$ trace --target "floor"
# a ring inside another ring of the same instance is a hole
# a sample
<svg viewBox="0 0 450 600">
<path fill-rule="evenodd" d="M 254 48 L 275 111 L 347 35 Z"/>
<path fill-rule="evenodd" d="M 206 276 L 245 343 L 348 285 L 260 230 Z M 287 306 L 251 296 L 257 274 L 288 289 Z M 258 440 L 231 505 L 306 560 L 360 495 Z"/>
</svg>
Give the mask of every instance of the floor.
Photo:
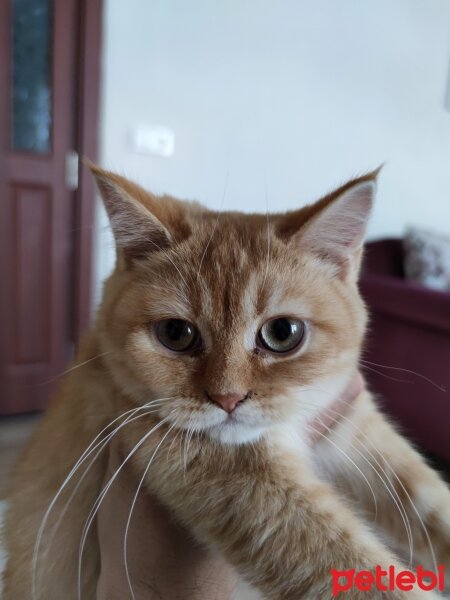
<svg viewBox="0 0 450 600">
<path fill-rule="evenodd" d="M 5 498 L 11 473 L 20 454 L 31 435 L 39 417 L 35 415 L 28 416 L 0 418 L 0 533 L 1 531 L 1 525 L 6 507 Z M 6 560 L 0 537 L 0 576 Z M 1 594 L 1 576 L 0 577 L 0 596 Z"/>
<path fill-rule="evenodd" d="M 35 415 L 25 415 L 27 416 L 0 418 L 0 499 L 4 498 L 7 489 L 8 481 L 14 465 L 27 441 L 28 441 L 38 421 L 39 417 Z"/>
<path fill-rule="evenodd" d="M 29 439 L 40 417 L 35 415 L 10 418 L 0 418 L 0 527 L 5 506 L 5 503 L 1 501 L 5 497 L 9 479 L 15 463 L 20 455 L 22 450 Z M 240 584 L 235 594 L 234 600 L 258 600 L 260 596 L 244 584 Z M 450 467 L 438 463 L 430 457 L 432 463 L 439 468 L 442 474 L 450 481 Z M 0 575 L 5 559 L 2 550 L 0 538 Z"/>
<path fill-rule="evenodd" d="M 35 415 L 10 418 L 0 418 L 0 529 L 5 506 L 4 499 L 6 495 L 9 480 L 15 463 L 19 457 L 21 452 L 29 439 L 40 417 Z M 234 600 L 260 600 L 260 595 L 246 586 L 248 585 L 241 583 L 235 593 Z M 5 560 L 0 537 L 0 576 L 4 565 Z M 0 596 L 1 594 L 1 580 L 0 582 Z"/>
</svg>

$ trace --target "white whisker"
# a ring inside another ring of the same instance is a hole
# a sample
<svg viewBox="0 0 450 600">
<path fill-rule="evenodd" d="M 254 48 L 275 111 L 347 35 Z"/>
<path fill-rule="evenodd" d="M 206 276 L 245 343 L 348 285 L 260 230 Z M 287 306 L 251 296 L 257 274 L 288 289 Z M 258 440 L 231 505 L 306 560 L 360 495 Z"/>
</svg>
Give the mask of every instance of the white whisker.
<svg viewBox="0 0 450 600">
<path fill-rule="evenodd" d="M 96 451 L 99 445 L 102 445 L 97 451 L 94 457 L 90 462 L 87 468 L 86 468 L 81 476 L 59 515 L 58 519 L 54 526 L 48 545 L 50 547 L 58 528 L 70 505 L 92 467 L 101 453 L 123 425 L 127 425 L 139 419 L 141 419 L 151 414 L 157 413 L 157 410 L 147 410 L 144 412 L 127 420 L 118 427 L 113 430 L 110 434 L 95 447 L 90 452 L 85 458 L 84 460 L 88 459 L 89 455 Z"/>
<path fill-rule="evenodd" d="M 421 528 L 425 535 L 432 559 L 435 570 L 437 573 L 437 565 L 436 554 L 427 528 L 415 504 L 403 483 L 389 462 L 370 438 L 350 419 L 344 415 L 332 409 L 325 409 L 339 414 L 339 419 L 345 420 L 347 422 L 366 439 L 384 462 L 391 472 L 405 494 L 419 522 Z M 398 493 L 393 485 L 390 481 L 389 477 L 383 468 L 373 455 L 371 452 L 371 455 L 385 474 L 388 482 L 389 482 L 394 493 L 399 497 Z M 331 396 L 333 395 L 329 392 L 316 388 L 308 388 L 309 391 L 316 391 L 329 394 Z M 348 401 L 344 401 L 344 404 L 348 406 L 352 403 Z M 401 504 L 406 513 L 403 503 Z M 311 404 L 312 407 L 316 408 L 317 407 Z M 364 444 L 363 446 L 370 452 Z M 359 443 L 363 444 L 360 440 Z"/>
<path fill-rule="evenodd" d="M 190 287 L 187 282 L 180 270 L 176 264 L 172 259 L 166 250 L 161 247 L 153 241 L 147 238 L 147 242 L 149 242 L 156 247 L 161 251 L 173 266 L 175 268 L 186 287 L 186 289 L 189 289 Z"/>
<path fill-rule="evenodd" d="M 64 371 L 45 381 L 37 383 L 35 387 L 43 386 L 53 382 L 62 377 L 76 370 L 77 369 L 82 367 L 97 359 L 112 353 L 115 351 L 111 350 L 99 354 L 73 366 Z"/>
<path fill-rule="evenodd" d="M 266 204 L 267 233 L 267 246 L 266 265 L 264 277 L 263 282 L 261 287 L 264 288 L 267 278 L 269 269 L 270 259 L 271 246 L 270 231 L 269 208 L 268 201 L 268 192 L 266 172 L 264 169 L 265 198 Z"/>
<path fill-rule="evenodd" d="M 126 415 L 129 415 L 116 429 L 107 436 L 109 441 L 113 435 L 129 422 L 129 421 L 136 413 L 145 409 L 151 406 L 160 400 L 155 400 L 141 406 L 126 411 L 117 417 L 100 431 L 85 450 L 70 471 L 50 503 L 45 513 L 38 532 L 33 552 L 32 563 L 32 599 L 36 600 L 37 582 L 37 563 L 43 535 L 49 516 L 59 498 L 75 473 L 81 465 L 105 440 L 98 441 L 105 432 Z"/>
<path fill-rule="evenodd" d="M 125 530 L 123 548 L 124 564 L 128 586 L 133 600 L 135 600 L 135 596 L 130 577 L 128 564 L 127 547 L 129 529 L 132 516 L 138 496 L 151 465 L 159 449 L 164 441 L 177 424 L 173 423 L 157 445 L 150 459 L 140 480 L 131 505 L 127 521 Z"/>
<path fill-rule="evenodd" d="M 363 363 L 362 367 L 377 374 L 391 381 L 413 385 L 414 385 L 414 382 L 412 381 L 401 379 L 390 376 L 371 367 L 366 364 Z"/>
<path fill-rule="evenodd" d="M 168 462 L 171 451 L 173 446 L 175 442 L 178 438 L 181 435 L 182 431 L 181 429 L 178 429 L 176 433 L 173 437 L 172 441 L 167 451 L 166 456 L 166 462 Z M 179 423 L 175 423 L 176 425 Z"/>
<path fill-rule="evenodd" d="M 78 572 L 78 600 L 81 600 L 81 580 L 82 560 L 83 552 L 89 530 L 96 515 L 107 493 L 124 466 L 128 461 L 149 437 L 149 436 L 171 418 L 171 414 L 176 410 L 174 409 L 167 417 L 163 419 L 148 432 L 144 435 L 128 454 L 121 464 L 117 469 L 99 495 L 92 508 L 85 523 L 83 530 L 79 549 Z"/>
<path fill-rule="evenodd" d="M 221 204 L 210 236 L 201 257 L 199 265 L 197 272 L 197 281 L 199 278 L 203 262 L 218 225 L 222 211 L 226 195 L 228 184 L 229 175 L 229 171 L 227 171 L 225 179 L 224 190 L 222 196 Z"/>
<path fill-rule="evenodd" d="M 184 449 L 184 477 L 186 481 L 186 477 L 187 469 L 188 453 L 189 445 L 193 435 L 194 431 L 193 425 L 192 423 L 192 419 L 189 419 L 190 423 L 187 430 L 185 438 Z"/>
<path fill-rule="evenodd" d="M 189 448 L 195 431 L 193 427 L 191 427 L 190 433 L 188 439 L 186 454 L 186 458 L 189 454 Z"/>
<path fill-rule="evenodd" d="M 390 463 L 364 431 L 363 431 L 352 421 L 344 415 L 340 415 L 341 418 L 349 422 L 359 434 L 363 436 L 377 453 L 389 469 L 396 480 L 402 489 L 411 505 L 411 506 L 417 517 L 420 525 L 425 535 L 432 558 L 436 574 L 438 572 L 437 563 L 435 551 L 427 528 L 416 506 L 401 480 L 393 468 Z M 367 452 L 370 452 L 366 445 Z M 370 453 L 372 457 L 374 455 Z M 373 460 L 376 460 L 375 456 Z"/>
<path fill-rule="evenodd" d="M 315 433 L 321 436 L 337 449 L 356 469 L 362 477 L 366 483 L 372 495 L 374 503 L 375 509 L 375 515 L 378 511 L 378 506 L 375 494 L 372 486 L 370 482 L 366 476 L 351 457 L 334 442 L 330 439 L 324 434 L 314 427 L 310 425 L 306 426 Z"/>
<path fill-rule="evenodd" d="M 414 553 L 413 548 L 413 536 L 410 522 L 407 513 L 399 496 L 395 489 L 392 485 L 387 475 L 379 463 L 378 465 L 384 473 L 389 484 L 392 488 L 394 493 L 397 497 L 398 501 L 394 495 L 386 482 L 368 458 L 353 444 L 337 432 L 333 430 L 333 435 L 337 436 L 342 440 L 349 444 L 349 445 L 370 467 L 381 481 L 397 508 L 404 524 L 408 540 L 410 556 L 409 561 L 410 568 L 412 568 L 413 556 Z M 322 422 L 321 423 L 330 433 L 331 429 Z M 377 513 L 374 518 L 377 519 Z M 368 451 L 364 444 L 364 448 Z"/>
<path fill-rule="evenodd" d="M 360 359 L 360 363 L 361 362 L 365 365 L 370 365 L 391 370 L 399 371 L 407 373 L 414 375 L 430 384 L 442 392 L 446 392 L 446 388 L 438 384 L 434 381 L 422 374 L 416 371 L 405 368 L 399 367 L 389 366 L 375 363 L 364 359 Z"/>
<path fill-rule="evenodd" d="M 181 429 L 180 432 L 181 432 L 180 439 L 179 447 L 180 463 L 182 465 L 184 465 L 183 456 L 183 434 L 185 439 L 187 433 L 186 429 Z M 184 477 L 185 479 L 185 474 Z"/>
</svg>

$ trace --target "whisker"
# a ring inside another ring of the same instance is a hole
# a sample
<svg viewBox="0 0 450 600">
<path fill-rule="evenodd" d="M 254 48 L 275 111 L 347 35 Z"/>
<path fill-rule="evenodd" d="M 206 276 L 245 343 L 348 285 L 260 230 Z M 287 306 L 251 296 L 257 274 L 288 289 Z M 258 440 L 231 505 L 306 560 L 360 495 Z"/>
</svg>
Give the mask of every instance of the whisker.
<svg viewBox="0 0 450 600">
<path fill-rule="evenodd" d="M 132 412 L 137 409 L 133 409 L 120 415 L 105 427 L 94 439 L 75 464 L 53 498 L 44 515 L 43 519 L 39 528 L 34 548 L 32 560 L 32 596 L 33 600 L 36 600 L 36 592 L 37 582 L 36 578 L 37 572 L 37 562 L 43 534 L 47 522 L 50 514 L 58 499 L 83 460 L 86 454 L 91 448 L 103 433 L 126 414 Z"/>
<path fill-rule="evenodd" d="M 48 519 L 56 503 L 71 479 L 86 458 L 100 446 L 104 441 L 97 442 L 106 431 L 126 415 L 129 416 L 111 433 L 114 434 L 130 420 L 136 413 L 154 404 L 156 400 L 141 406 L 126 411 L 117 417 L 99 432 L 85 450 L 72 468 L 60 487 L 47 508 L 40 526 L 38 532 L 33 552 L 32 563 L 32 594 L 33 600 L 36 600 L 37 578 L 37 563 L 43 535 Z"/>
<path fill-rule="evenodd" d="M 393 490 L 399 501 L 397 501 L 386 482 L 374 466 L 364 454 L 352 443 L 347 440 L 341 435 L 335 431 L 333 431 L 333 435 L 337 436 L 342 440 L 349 444 L 349 445 L 370 467 L 378 477 L 384 486 L 397 508 L 404 524 L 408 540 L 410 555 L 409 565 L 412 567 L 413 557 L 413 536 L 410 522 L 406 511 L 400 497 L 393 486 L 392 487 Z M 389 484 L 392 485 L 389 480 L 388 476 L 379 464 L 381 469 L 384 473 Z M 322 422 L 321 423 L 330 433 L 331 429 Z M 365 445 L 362 446 L 369 452 Z M 338 411 L 332 411 L 339 415 Z M 374 518 L 377 519 L 377 513 Z"/>
<path fill-rule="evenodd" d="M 402 383 L 404 383 L 414 385 L 414 382 L 409 380 L 400 379 L 393 377 L 390 376 L 371 367 L 364 363 L 361 365 L 366 369 L 375 373 L 391 381 Z"/>
<path fill-rule="evenodd" d="M 192 426 L 188 439 L 186 455 L 187 457 L 189 453 L 189 449 L 194 433 L 194 429 Z"/>
<path fill-rule="evenodd" d="M 405 494 L 412 508 L 418 519 L 421 528 L 425 535 L 432 559 L 434 567 L 437 573 L 437 565 L 436 554 L 427 528 L 419 512 L 408 491 L 390 463 L 370 438 L 349 418 L 339 413 L 342 419 L 349 422 L 370 444 L 372 447 L 378 454 L 387 466 Z M 334 396 L 331 392 L 317 388 L 308 388 L 304 391 L 316 391 L 327 394 L 330 396 Z M 348 406 L 351 405 L 351 401 L 344 401 L 344 404 Z M 312 408 L 317 408 L 314 404 L 309 403 Z M 391 489 L 395 490 L 394 485 Z"/>
<path fill-rule="evenodd" d="M 194 433 L 194 428 L 190 425 L 189 425 L 185 435 L 184 452 L 184 465 L 183 474 L 185 483 L 186 483 L 187 467 L 187 463 L 189 447 Z"/>
<path fill-rule="evenodd" d="M 359 440 L 359 442 L 374 459 L 386 477 L 386 482 L 373 465 L 361 451 L 355 447 L 352 443 L 347 441 L 344 437 L 335 431 L 332 433 L 348 443 L 352 449 L 358 453 L 361 457 L 373 470 L 383 484 L 398 510 L 404 524 L 407 536 L 410 555 L 410 565 L 412 565 L 413 555 L 413 535 L 410 521 L 407 512 L 399 495 L 395 488 L 392 484 L 387 474 L 383 468 L 366 446 Z M 352 425 L 354 425 L 352 421 L 343 415 L 341 413 L 330 408 L 325 408 L 326 412 L 334 412 L 337 416 L 334 420 L 335 423 L 341 417 L 347 421 Z M 325 424 L 319 419 L 322 425 L 330 432 L 331 428 Z M 323 390 L 316 389 L 315 391 L 326 393 L 331 396 L 332 394 Z M 348 406 L 351 401 L 344 401 L 344 404 Z M 325 436 L 330 442 L 329 438 Z M 392 494 L 394 493 L 396 497 Z"/>
<path fill-rule="evenodd" d="M 125 530 L 123 548 L 124 564 L 128 586 L 133 600 L 135 600 L 135 596 L 130 577 L 129 571 L 127 551 L 128 536 L 131 519 L 139 493 L 142 487 L 144 481 L 147 476 L 150 467 L 159 449 L 164 441 L 176 425 L 175 421 L 169 428 L 156 447 L 150 459 L 140 480 L 131 505 L 127 521 Z"/>
<path fill-rule="evenodd" d="M 187 433 L 186 428 L 185 430 L 184 428 L 180 430 L 181 434 L 180 437 L 179 450 L 180 460 L 180 464 L 184 465 L 183 456 L 183 436 L 186 437 Z M 183 471 L 185 480 L 186 482 L 186 477 L 184 472 Z"/>
<path fill-rule="evenodd" d="M 184 447 L 183 459 L 184 467 L 184 476 L 186 482 L 187 464 L 187 447 L 191 429 L 191 425 L 189 425 L 185 436 Z"/>
<path fill-rule="evenodd" d="M 47 380 L 40 382 L 32 387 L 38 387 L 50 384 L 51 383 L 73 371 L 84 366 L 97 359 L 114 352 L 114 350 L 110 350 L 99 354 L 89 359 L 75 365 L 62 372 Z"/>
<path fill-rule="evenodd" d="M 224 203 L 228 186 L 229 174 L 229 169 L 226 174 L 224 186 L 224 190 L 222 196 L 221 203 L 215 223 L 212 230 L 211 234 L 207 243 L 201 257 L 197 273 L 197 281 L 199 278 L 203 262 L 218 225 L 221 216 Z"/>
<path fill-rule="evenodd" d="M 187 282 L 180 270 L 176 264 L 172 259 L 166 250 L 164 249 L 153 241 L 149 239 L 145 241 L 149 242 L 160 250 L 166 257 L 176 270 L 188 290 L 190 287 Z"/>
<path fill-rule="evenodd" d="M 375 514 L 378 514 L 378 506 L 375 494 L 373 488 L 365 474 L 363 472 L 348 454 L 343 450 L 334 442 L 327 436 L 311 425 L 307 425 L 308 429 L 312 430 L 313 432 L 322 437 L 326 440 L 338 450 L 356 469 L 365 481 L 372 495 L 374 503 L 375 509 Z"/>
<path fill-rule="evenodd" d="M 105 439 L 100 442 L 101 446 L 97 451 L 94 457 L 84 471 L 64 506 L 54 526 L 52 534 L 48 543 L 49 548 L 50 547 L 56 534 L 58 528 L 70 505 L 95 462 L 101 453 L 116 434 L 122 425 L 129 424 L 148 415 L 157 413 L 157 410 L 147 410 L 141 414 L 127 420 L 117 428 L 112 431 Z M 85 460 L 95 451 L 98 445 L 85 457 Z"/>
<path fill-rule="evenodd" d="M 387 369 L 392 370 L 399 371 L 415 375 L 416 376 L 430 384 L 442 392 L 446 392 L 446 388 L 420 373 L 406 368 L 396 367 L 379 364 L 363 359 L 360 359 L 360 362 L 378 367 Z"/>
<path fill-rule="evenodd" d="M 85 523 L 83 530 L 79 549 L 78 572 L 78 600 L 81 600 L 81 581 L 82 559 L 84 548 L 89 530 L 98 511 L 107 493 L 124 466 L 128 461 L 149 437 L 149 436 L 171 418 L 171 414 L 176 410 L 174 408 L 167 417 L 163 419 L 148 432 L 144 435 L 128 454 L 121 464 L 117 469 L 99 495 L 92 508 Z"/>
<path fill-rule="evenodd" d="M 433 544 L 427 528 L 419 512 L 408 491 L 390 463 L 366 433 L 353 422 L 344 415 L 340 415 L 341 418 L 349 422 L 350 425 L 362 436 L 363 436 L 377 453 L 386 465 L 402 489 L 411 505 L 411 506 L 417 517 L 421 528 L 425 535 L 432 559 L 436 574 L 438 572 L 436 556 Z M 370 452 L 368 448 L 366 447 L 367 451 Z"/>
<path fill-rule="evenodd" d="M 265 273 L 262 285 L 262 288 L 264 288 L 266 281 L 269 269 L 270 259 L 271 243 L 270 236 L 270 225 L 269 214 L 268 195 L 267 178 L 266 174 L 266 170 L 264 170 L 264 178 L 265 194 L 266 208 L 267 230 L 267 247 L 266 264 Z"/>
<path fill-rule="evenodd" d="M 178 429 L 174 437 L 173 438 L 171 443 L 167 451 L 166 456 L 166 462 L 168 462 L 171 451 L 173 446 L 175 442 L 178 438 L 182 432 L 182 430 L 180 429 Z M 174 424 L 176 425 L 179 423 L 177 422 Z"/>
</svg>

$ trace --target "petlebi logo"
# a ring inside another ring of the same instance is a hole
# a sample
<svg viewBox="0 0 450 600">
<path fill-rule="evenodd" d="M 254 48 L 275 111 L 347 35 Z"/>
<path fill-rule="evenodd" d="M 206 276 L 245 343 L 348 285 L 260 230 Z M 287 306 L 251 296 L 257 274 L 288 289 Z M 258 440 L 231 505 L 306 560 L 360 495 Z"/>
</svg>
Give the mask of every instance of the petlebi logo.
<svg viewBox="0 0 450 600">
<path fill-rule="evenodd" d="M 420 589 L 426 591 L 430 591 L 435 590 L 444 591 L 445 587 L 445 567 L 442 565 L 438 567 L 437 573 L 429 570 L 425 570 L 422 566 L 418 566 L 415 572 L 408 570 L 396 571 L 395 567 L 391 565 L 385 570 L 381 566 L 377 565 L 373 571 L 364 570 L 360 571 L 353 569 L 341 571 L 334 569 L 331 570 L 332 582 L 332 588 L 333 598 L 355 589 L 362 591 L 370 592 L 375 590 L 384 591 L 392 591 L 396 590 L 405 591 L 410 591 L 414 589 Z"/>
</svg>

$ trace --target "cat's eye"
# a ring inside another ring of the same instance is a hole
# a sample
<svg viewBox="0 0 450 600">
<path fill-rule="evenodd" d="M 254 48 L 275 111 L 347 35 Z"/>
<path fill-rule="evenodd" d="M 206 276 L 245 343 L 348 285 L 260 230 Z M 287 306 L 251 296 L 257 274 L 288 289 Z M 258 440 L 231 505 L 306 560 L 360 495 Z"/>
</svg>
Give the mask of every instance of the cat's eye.
<svg viewBox="0 0 450 600">
<path fill-rule="evenodd" d="M 304 322 L 298 319 L 287 317 L 278 317 L 267 321 L 261 328 L 258 334 L 258 342 L 262 347 L 275 353 L 285 353 L 293 350 L 301 344 L 305 337 L 306 327 Z"/>
<path fill-rule="evenodd" d="M 192 324 L 187 321 L 180 319 L 168 319 L 157 322 L 155 325 L 155 332 L 158 339 L 163 345 L 173 351 L 180 352 L 185 352 L 192 349 L 198 344 L 199 338 L 199 334 L 197 328 Z"/>
</svg>

